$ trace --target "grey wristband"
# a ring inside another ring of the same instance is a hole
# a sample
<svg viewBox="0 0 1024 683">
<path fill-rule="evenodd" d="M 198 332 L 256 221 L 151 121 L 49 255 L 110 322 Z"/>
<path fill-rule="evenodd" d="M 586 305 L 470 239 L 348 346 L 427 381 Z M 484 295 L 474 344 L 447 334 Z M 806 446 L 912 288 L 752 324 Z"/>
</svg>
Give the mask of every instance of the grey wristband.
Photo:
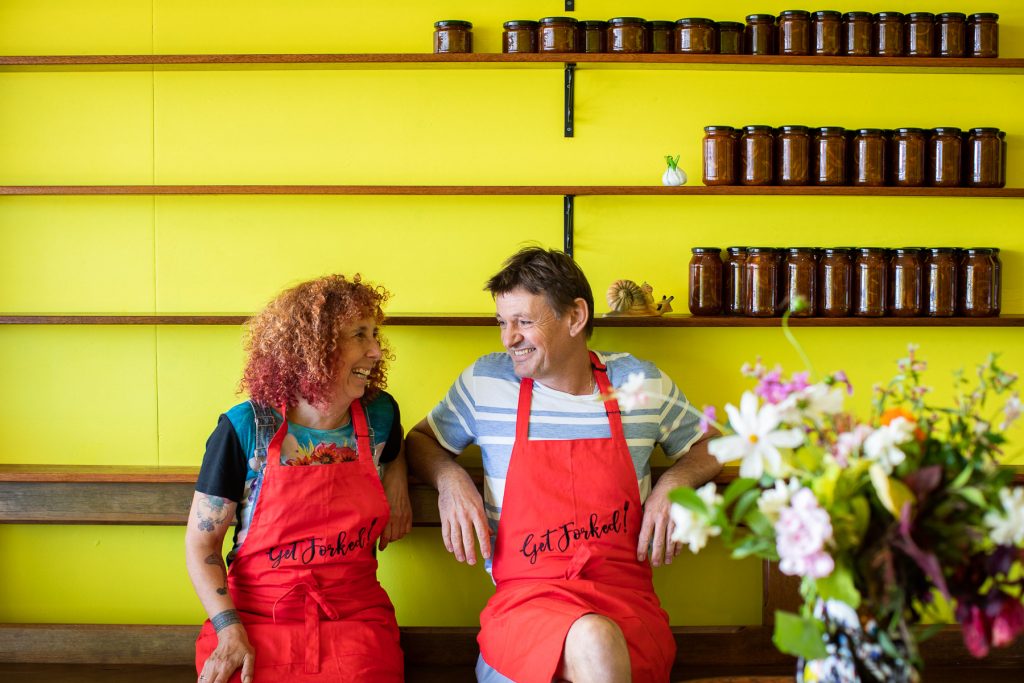
<svg viewBox="0 0 1024 683">
<path fill-rule="evenodd" d="M 236 610 L 234 609 L 229 609 L 223 611 L 212 617 L 210 621 L 214 628 L 218 634 L 222 629 L 232 624 L 241 623 L 241 621 Z"/>
</svg>

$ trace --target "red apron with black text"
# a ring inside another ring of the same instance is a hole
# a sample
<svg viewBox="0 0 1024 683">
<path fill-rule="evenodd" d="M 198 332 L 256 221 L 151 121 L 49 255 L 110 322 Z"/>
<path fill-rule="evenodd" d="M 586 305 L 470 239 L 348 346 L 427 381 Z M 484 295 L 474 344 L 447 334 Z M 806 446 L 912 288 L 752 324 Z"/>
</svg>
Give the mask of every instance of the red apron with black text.
<svg viewBox="0 0 1024 683">
<path fill-rule="evenodd" d="M 643 513 L 635 470 L 624 436 L 617 401 L 609 400 L 604 405 L 611 431 L 611 439 L 528 440 L 533 381 L 529 378 L 521 380 L 515 440 L 506 480 L 492 570 L 497 590 L 481 615 L 481 630 L 478 639 L 483 659 L 489 666 L 517 683 L 550 683 L 560 662 L 566 634 L 577 618 L 592 613 L 612 619 L 621 629 L 629 646 L 633 682 L 641 683 L 668 681 L 676 649 L 667 618 L 653 589 L 650 565 L 637 561 L 636 552 Z M 595 380 L 602 395 L 610 392 L 605 366 L 591 352 Z"/>
<path fill-rule="evenodd" d="M 358 460 L 313 466 L 281 466 L 280 448 L 288 431 L 286 418 L 269 445 L 263 480 L 248 534 L 228 574 L 227 586 L 255 652 L 255 683 L 283 681 L 381 681 L 399 683 L 403 680 L 403 660 L 393 606 L 376 577 L 377 563 L 372 551 L 389 518 L 389 507 L 373 461 L 365 413 L 358 399 L 351 404 L 350 412 L 357 441 Z M 196 666 L 199 673 L 218 641 L 209 619 L 204 624 L 196 644 Z M 240 669 L 230 680 L 240 682 Z"/>
</svg>

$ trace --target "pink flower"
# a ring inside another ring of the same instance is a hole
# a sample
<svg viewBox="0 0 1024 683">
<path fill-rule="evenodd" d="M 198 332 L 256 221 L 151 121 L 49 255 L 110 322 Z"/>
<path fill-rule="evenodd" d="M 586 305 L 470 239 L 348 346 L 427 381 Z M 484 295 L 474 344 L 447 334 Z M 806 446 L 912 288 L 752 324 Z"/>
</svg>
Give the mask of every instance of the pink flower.
<svg viewBox="0 0 1024 683">
<path fill-rule="evenodd" d="M 1012 644 L 1018 634 L 1024 631 L 1024 607 L 1016 597 L 1006 595 L 999 612 L 992 621 L 992 634 L 991 641 L 993 646 L 1004 647 Z"/>
<path fill-rule="evenodd" d="M 866 439 L 874 430 L 868 425 L 861 424 L 854 427 L 852 431 L 840 433 L 837 438 L 833 453 L 838 463 L 843 467 L 847 466 L 851 454 L 860 449 Z"/>
<path fill-rule="evenodd" d="M 717 416 L 715 406 L 704 406 L 699 423 L 699 429 L 703 434 L 709 431 L 711 422 L 717 421 Z"/>
<path fill-rule="evenodd" d="M 962 632 L 965 645 L 973 657 L 980 658 L 987 656 L 989 649 L 985 616 L 978 605 L 972 605 L 967 615 L 961 621 Z"/>
<path fill-rule="evenodd" d="M 822 578 L 831 574 L 834 568 L 834 560 L 824 549 L 825 545 L 832 537 L 833 530 L 828 512 L 821 508 L 813 492 L 805 487 L 796 492 L 790 500 L 790 505 L 779 511 L 779 520 L 775 523 L 776 545 L 780 559 L 779 570 L 788 575 L 807 576 L 813 578 Z"/>
</svg>

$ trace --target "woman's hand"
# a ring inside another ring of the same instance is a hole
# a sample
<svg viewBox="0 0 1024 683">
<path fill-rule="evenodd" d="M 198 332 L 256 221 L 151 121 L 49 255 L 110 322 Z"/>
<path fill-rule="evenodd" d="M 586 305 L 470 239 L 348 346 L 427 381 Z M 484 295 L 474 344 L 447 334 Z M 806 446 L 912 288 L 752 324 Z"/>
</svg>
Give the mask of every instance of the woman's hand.
<svg viewBox="0 0 1024 683">
<path fill-rule="evenodd" d="M 407 468 L 403 443 L 395 460 L 386 464 L 382 482 L 390 510 L 389 520 L 379 540 L 379 549 L 384 550 L 390 542 L 399 540 L 411 530 L 412 522 L 411 504 L 408 489 Z"/>
<path fill-rule="evenodd" d="M 228 610 L 213 617 L 215 628 L 220 621 L 235 619 L 233 623 L 221 626 L 218 631 L 218 644 L 205 663 L 198 679 L 199 683 L 227 683 L 234 672 L 241 668 L 241 683 L 252 683 L 253 679 L 255 656 L 254 650 L 248 640 L 247 635 L 234 610 Z"/>
</svg>

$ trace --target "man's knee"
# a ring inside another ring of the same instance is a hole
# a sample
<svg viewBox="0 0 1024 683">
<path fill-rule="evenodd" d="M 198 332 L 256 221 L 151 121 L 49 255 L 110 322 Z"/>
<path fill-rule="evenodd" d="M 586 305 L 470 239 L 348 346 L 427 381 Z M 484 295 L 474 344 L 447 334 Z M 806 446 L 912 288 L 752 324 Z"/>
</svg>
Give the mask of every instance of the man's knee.
<svg viewBox="0 0 1024 683">
<path fill-rule="evenodd" d="M 587 614 L 575 621 L 567 633 L 560 673 L 567 680 L 593 680 L 622 681 L 629 680 L 630 663 L 628 647 L 621 629 L 612 619 L 596 614 Z"/>
<path fill-rule="evenodd" d="M 566 650 L 570 646 L 583 648 L 592 647 L 604 651 L 609 649 L 626 648 L 625 638 L 620 628 L 613 620 L 598 614 L 587 614 L 576 620 L 570 628 L 566 640 Z"/>
</svg>

